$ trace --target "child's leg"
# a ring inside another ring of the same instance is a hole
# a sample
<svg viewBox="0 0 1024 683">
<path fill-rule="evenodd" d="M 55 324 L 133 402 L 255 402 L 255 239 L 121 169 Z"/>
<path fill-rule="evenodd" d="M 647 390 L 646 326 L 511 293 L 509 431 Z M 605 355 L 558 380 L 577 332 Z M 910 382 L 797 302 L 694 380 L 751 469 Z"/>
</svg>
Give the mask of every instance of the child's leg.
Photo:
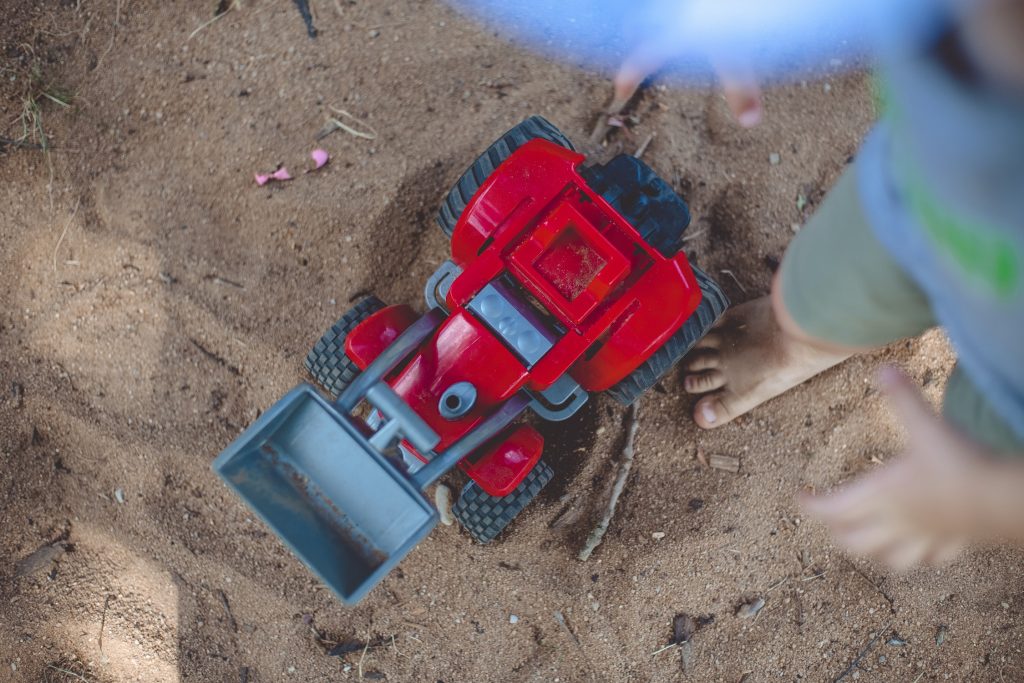
<svg viewBox="0 0 1024 683">
<path fill-rule="evenodd" d="M 705 395 L 695 405 L 694 418 L 704 429 L 720 426 L 860 351 L 872 349 L 904 337 L 917 335 L 936 324 L 925 296 L 892 259 L 873 234 L 860 207 L 855 171 L 851 166 L 828 195 L 819 210 L 790 244 L 773 284 L 772 295 L 745 303 L 729 311 L 718 328 L 701 341 L 684 362 L 686 391 Z"/>
</svg>

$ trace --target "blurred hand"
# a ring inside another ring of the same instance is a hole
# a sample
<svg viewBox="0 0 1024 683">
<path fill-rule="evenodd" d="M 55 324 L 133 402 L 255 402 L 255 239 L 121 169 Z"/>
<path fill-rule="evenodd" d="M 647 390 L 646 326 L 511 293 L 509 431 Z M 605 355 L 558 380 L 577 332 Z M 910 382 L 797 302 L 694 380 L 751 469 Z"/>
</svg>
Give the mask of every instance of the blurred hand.
<svg viewBox="0 0 1024 683">
<path fill-rule="evenodd" d="M 727 106 L 739 124 L 747 129 L 759 124 L 763 117 L 763 100 L 761 90 L 751 69 L 717 60 L 714 67 L 718 74 Z M 661 59 L 654 57 L 653 53 L 641 47 L 627 58 L 613 78 L 614 98 L 608 112 L 617 113 L 622 109 L 646 78 L 662 67 Z"/>
<path fill-rule="evenodd" d="M 880 383 L 907 432 L 907 446 L 899 458 L 860 478 L 831 495 L 802 496 L 802 504 L 807 512 L 828 525 L 839 543 L 854 553 L 874 557 L 900 570 L 919 564 L 937 564 L 953 558 L 968 540 L 986 540 L 1009 524 L 1021 524 L 1017 501 L 998 500 L 1008 494 L 1016 499 L 1022 496 L 999 482 L 1005 475 L 987 449 L 969 440 L 937 416 L 908 378 L 893 368 L 885 368 L 879 375 Z M 1021 475 L 1021 467 L 1013 467 L 1013 477 Z"/>
</svg>

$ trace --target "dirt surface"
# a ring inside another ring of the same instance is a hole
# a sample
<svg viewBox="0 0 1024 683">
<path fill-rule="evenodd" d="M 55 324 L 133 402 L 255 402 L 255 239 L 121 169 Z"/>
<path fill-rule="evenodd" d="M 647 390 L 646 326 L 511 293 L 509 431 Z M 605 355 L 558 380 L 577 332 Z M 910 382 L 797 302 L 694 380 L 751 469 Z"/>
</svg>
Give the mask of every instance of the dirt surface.
<svg viewBox="0 0 1024 683">
<path fill-rule="evenodd" d="M 28 102 L 50 149 L 0 145 L 0 681 L 340 681 L 676 681 L 1023 681 L 1020 552 L 976 550 L 947 568 L 892 575 L 837 551 L 819 525 L 803 521 L 792 497 L 801 487 L 829 487 L 893 455 L 900 435 L 869 379 L 882 359 L 905 366 L 937 401 L 953 358 L 939 333 L 847 363 L 714 434 L 699 431 L 687 415 L 691 403 L 674 375 L 643 401 L 632 473 L 605 541 L 585 564 L 575 557 L 606 505 L 624 435 L 623 410 L 600 396 L 564 427 L 544 429 L 556 479 L 499 543 L 480 547 L 456 527 L 440 527 L 356 609 L 344 609 L 213 475 L 209 462 L 252 420 L 300 380 L 304 352 L 360 292 L 421 305 L 422 282 L 446 256 L 446 241 L 432 220 L 443 193 L 475 155 L 504 130 L 533 112 L 545 116 L 582 141 L 609 92 L 604 79 L 524 54 L 436 2 L 416 0 L 327 0 L 312 3 L 319 37 L 311 41 L 292 1 L 245 0 L 190 38 L 213 15 L 217 2 L 163 3 L 152 0 L 6 1 L 0 35 L 0 136 L 19 139 Z M 631 110 L 639 122 L 610 140 L 628 152 L 656 132 L 645 158 L 691 202 L 695 217 L 687 250 L 738 302 L 763 294 L 787 243 L 853 154 L 873 115 L 867 80 L 849 76 L 770 91 L 765 126 L 750 132 L 733 127 L 718 94 L 651 87 Z M 251 174 L 282 162 L 299 172 L 333 105 L 379 132 L 375 141 L 336 132 L 322 142 L 334 157 L 323 171 L 280 185 L 256 188 Z M 741 458 L 739 473 L 707 469 L 695 458 L 697 451 Z M 688 647 L 665 649 L 681 612 L 697 627 Z M 348 643 L 348 654 L 328 655 L 333 643 Z M 765 600 L 756 617 L 744 606 Z"/>
</svg>

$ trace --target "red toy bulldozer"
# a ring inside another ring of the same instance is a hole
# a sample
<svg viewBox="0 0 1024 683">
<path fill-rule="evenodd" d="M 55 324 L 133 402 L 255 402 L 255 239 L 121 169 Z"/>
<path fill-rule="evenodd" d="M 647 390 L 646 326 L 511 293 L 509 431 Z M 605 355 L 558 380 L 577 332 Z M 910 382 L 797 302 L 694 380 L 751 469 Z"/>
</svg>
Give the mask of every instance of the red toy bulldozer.
<svg viewBox="0 0 1024 683">
<path fill-rule="evenodd" d="M 679 247 L 690 218 L 686 204 L 645 164 L 627 154 L 588 168 L 567 138 L 542 117 L 531 117 L 503 135 L 465 172 L 443 202 L 437 221 L 451 240 L 451 256 L 426 283 L 427 314 L 420 316 L 409 305 L 386 306 L 372 296 L 362 300 L 328 330 L 307 357 L 306 365 L 314 379 L 330 394 L 330 403 L 305 384 L 274 405 L 215 460 L 214 469 L 347 604 L 359 600 L 436 525 L 437 513 L 421 492 L 456 465 L 470 478 L 453 508 L 454 516 L 479 542 L 491 542 L 550 480 L 553 471 L 541 458 L 544 438 L 531 426 L 516 421 L 528 408 L 544 420 L 568 420 L 594 392 L 605 392 L 626 406 L 659 381 L 712 326 L 729 304 L 717 284 L 689 264 Z M 364 419 L 353 414 L 365 402 Z"/>
</svg>

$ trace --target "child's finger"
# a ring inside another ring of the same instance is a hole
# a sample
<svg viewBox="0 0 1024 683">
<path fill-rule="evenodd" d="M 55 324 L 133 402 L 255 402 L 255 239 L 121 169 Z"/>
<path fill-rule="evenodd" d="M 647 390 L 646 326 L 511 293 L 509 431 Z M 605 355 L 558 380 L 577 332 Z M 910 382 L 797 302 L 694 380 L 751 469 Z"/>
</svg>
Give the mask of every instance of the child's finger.
<svg viewBox="0 0 1024 683">
<path fill-rule="evenodd" d="M 848 523 L 857 521 L 869 515 L 876 509 L 881 498 L 882 486 L 878 476 L 884 473 L 878 472 L 858 480 L 832 493 L 824 495 L 815 495 L 801 494 L 799 498 L 800 505 L 810 514 L 830 524 Z"/>
<path fill-rule="evenodd" d="M 762 93 L 755 73 L 749 64 L 738 62 L 726 54 L 712 59 L 712 61 L 722 86 L 727 105 L 738 123 L 743 127 L 750 128 L 759 125 L 763 118 L 763 102 Z"/>
<path fill-rule="evenodd" d="M 865 556 L 883 556 L 893 552 L 895 548 L 904 542 L 904 534 L 894 525 L 876 521 L 870 522 L 844 530 L 833 531 L 836 540 L 854 554 Z"/>
<path fill-rule="evenodd" d="M 754 83 L 738 79 L 732 79 L 728 76 L 722 75 L 722 86 L 727 105 L 739 124 L 746 128 L 751 128 L 760 124 L 763 119 L 763 102 L 760 88 Z"/>
<path fill-rule="evenodd" d="M 934 421 L 935 415 L 931 407 L 924 398 L 919 389 L 903 372 L 891 366 L 885 366 L 878 372 L 878 381 L 897 415 L 909 430 L 914 431 Z"/>
<path fill-rule="evenodd" d="M 901 539 L 887 548 L 885 552 L 880 553 L 880 559 L 894 569 L 903 571 L 924 563 L 930 552 L 934 541 L 927 537 L 912 534 Z"/>
<path fill-rule="evenodd" d="M 945 565 L 953 561 L 963 550 L 966 544 L 962 539 L 958 539 L 940 540 L 935 543 L 930 550 L 928 555 L 924 558 L 923 562 L 928 565 L 937 566 Z"/>
<path fill-rule="evenodd" d="M 657 53 L 651 45 L 642 45 L 627 57 L 620 67 L 613 79 L 614 98 L 608 110 L 616 113 L 623 108 L 636 92 L 645 79 L 652 75 L 663 64 L 664 58 Z"/>
</svg>

